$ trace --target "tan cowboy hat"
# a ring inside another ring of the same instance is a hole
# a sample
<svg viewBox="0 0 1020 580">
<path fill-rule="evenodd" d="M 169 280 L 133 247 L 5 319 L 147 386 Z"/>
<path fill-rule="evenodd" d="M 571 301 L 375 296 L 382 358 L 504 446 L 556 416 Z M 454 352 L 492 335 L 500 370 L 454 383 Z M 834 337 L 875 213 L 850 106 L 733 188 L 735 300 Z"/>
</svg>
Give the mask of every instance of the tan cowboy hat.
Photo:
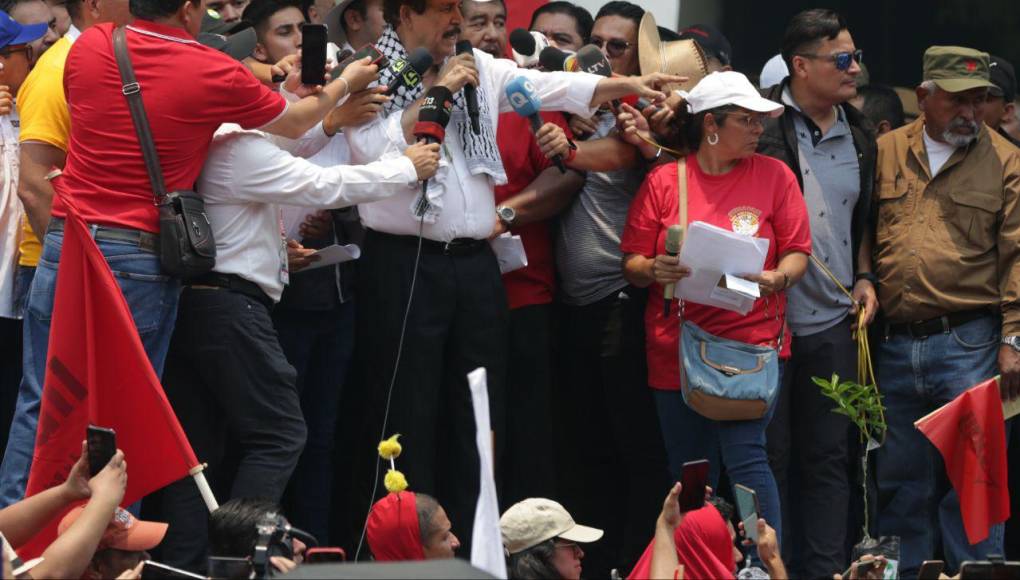
<svg viewBox="0 0 1020 580">
<path fill-rule="evenodd" d="M 678 89 L 690 91 L 708 72 L 704 53 L 694 40 L 683 40 L 662 42 L 657 24 L 651 11 L 646 11 L 640 25 L 638 37 L 638 51 L 641 73 L 644 75 L 659 72 L 689 77 L 688 81 L 684 83 L 664 86 L 664 90 L 671 91 Z"/>
</svg>

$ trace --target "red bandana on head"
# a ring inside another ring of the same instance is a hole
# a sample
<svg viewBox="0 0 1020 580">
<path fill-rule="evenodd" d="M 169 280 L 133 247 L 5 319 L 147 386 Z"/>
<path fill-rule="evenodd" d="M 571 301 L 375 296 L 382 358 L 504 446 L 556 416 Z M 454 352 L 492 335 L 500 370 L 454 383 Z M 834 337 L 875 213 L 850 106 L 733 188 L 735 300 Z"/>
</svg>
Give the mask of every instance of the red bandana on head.
<svg viewBox="0 0 1020 580">
<path fill-rule="evenodd" d="M 418 520 L 415 494 L 407 491 L 388 494 L 374 505 L 369 516 L 366 533 L 369 546 L 377 561 L 412 561 L 425 559 Z"/>
</svg>

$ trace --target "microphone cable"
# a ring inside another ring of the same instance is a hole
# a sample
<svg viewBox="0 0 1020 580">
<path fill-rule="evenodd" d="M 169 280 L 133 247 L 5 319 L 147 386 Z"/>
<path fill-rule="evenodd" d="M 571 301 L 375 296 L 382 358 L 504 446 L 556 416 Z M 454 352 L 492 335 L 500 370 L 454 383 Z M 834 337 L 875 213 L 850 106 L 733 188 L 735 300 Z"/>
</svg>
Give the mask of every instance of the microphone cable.
<svg viewBox="0 0 1020 580">
<path fill-rule="evenodd" d="M 423 240 L 423 233 L 425 212 L 423 212 L 419 222 L 418 240 L 416 254 L 408 298 L 402 321 L 395 361 L 390 383 L 388 387 L 381 432 L 378 440 L 381 441 L 385 439 L 393 392 L 398 374 L 404 343 L 407 325 L 413 301 L 414 292 L 419 271 Z M 375 494 L 378 486 L 381 467 L 380 463 L 373 458 L 375 469 L 374 479 L 370 494 L 370 501 L 354 558 L 356 563 L 359 559 L 366 535 L 368 520 L 371 514 L 371 509 L 375 502 Z"/>
</svg>

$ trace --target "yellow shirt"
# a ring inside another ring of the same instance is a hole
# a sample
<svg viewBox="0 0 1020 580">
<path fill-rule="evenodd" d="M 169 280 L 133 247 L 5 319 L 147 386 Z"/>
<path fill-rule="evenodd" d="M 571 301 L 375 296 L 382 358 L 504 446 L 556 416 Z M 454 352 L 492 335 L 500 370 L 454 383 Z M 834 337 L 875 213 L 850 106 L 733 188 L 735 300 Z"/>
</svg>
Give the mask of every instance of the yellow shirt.
<svg viewBox="0 0 1020 580">
<path fill-rule="evenodd" d="M 70 117 L 63 86 L 64 67 L 73 42 L 79 33 L 73 29 L 49 48 L 38 61 L 20 88 L 16 101 L 21 121 L 20 142 L 34 141 L 49 144 L 66 151 L 69 137 Z M 33 267 L 37 265 L 41 252 L 41 244 L 27 220 L 23 218 L 23 234 L 20 246 L 20 265 Z"/>
</svg>

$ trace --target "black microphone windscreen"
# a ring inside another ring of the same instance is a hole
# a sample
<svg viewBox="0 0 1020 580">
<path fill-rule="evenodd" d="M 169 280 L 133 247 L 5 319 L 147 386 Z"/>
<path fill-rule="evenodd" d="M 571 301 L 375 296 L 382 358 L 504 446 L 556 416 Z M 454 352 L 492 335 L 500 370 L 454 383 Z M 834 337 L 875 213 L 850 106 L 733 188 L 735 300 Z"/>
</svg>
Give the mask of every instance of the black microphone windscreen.
<svg viewBox="0 0 1020 580">
<path fill-rule="evenodd" d="M 543 49 L 539 56 L 539 61 L 542 67 L 548 71 L 563 71 L 567 59 L 569 55 L 565 52 L 554 47 L 550 46 Z"/>
<path fill-rule="evenodd" d="M 522 28 L 517 28 L 511 32 L 509 39 L 510 44 L 514 51 L 523 56 L 530 56 L 534 55 L 537 49 L 537 44 L 533 35 L 528 31 Z"/>
<path fill-rule="evenodd" d="M 456 45 L 456 54 L 473 54 L 473 45 L 469 40 L 463 39 L 458 41 Z"/>
<path fill-rule="evenodd" d="M 420 74 L 424 74 L 433 64 L 433 58 L 427 49 L 423 47 L 413 50 L 407 59 L 412 68 Z"/>
<path fill-rule="evenodd" d="M 453 97 L 451 91 L 447 88 L 443 86 L 434 86 L 427 92 L 423 101 L 419 109 L 418 121 L 438 124 L 443 127 L 446 127 L 449 121 L 452 110 L 453 102 Z"/>
<path fill-rule="evenodd" d="M 577 53 L 577 61 L 582 71 L 606 77 L 612 76 L 612 70 L 611 65 L 602 51 L 595 45 L 590 44 L 581 48 Z"/>
</svg>

